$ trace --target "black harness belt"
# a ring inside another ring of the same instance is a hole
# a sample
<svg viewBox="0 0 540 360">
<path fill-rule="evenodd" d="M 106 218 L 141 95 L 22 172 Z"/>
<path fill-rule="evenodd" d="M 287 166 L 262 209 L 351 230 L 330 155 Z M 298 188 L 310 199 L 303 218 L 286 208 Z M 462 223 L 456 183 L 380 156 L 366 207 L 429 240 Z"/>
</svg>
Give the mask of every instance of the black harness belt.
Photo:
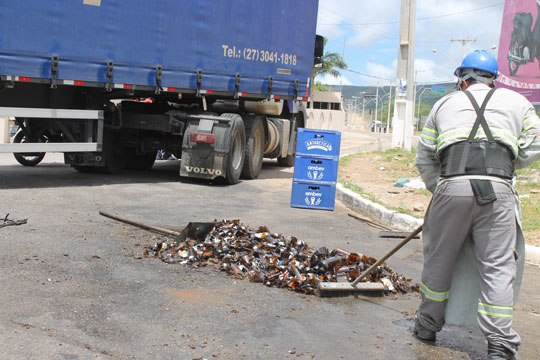
<svg viewBox="0 0 540 360">
<path fill-rule="evenodd" d="M 467 140 L 453 144 L 442 151 L 440 155 L 441 165 L 441 177 L 450 177 L 468 175 L 485 175 L 494 176 L 506 179 L 512 179 L 514 172 L 514 156 L 507 146 L 496 142 L 484 117 L 484 112 L 488 102 L 495 90 L 494 88 L 489 91 L 480 109 L 471 93 L 467 91 L 465 92 L 472 104 L 477 114 L 476 120 Z M 470 181 L 478 205 L 485 205 L 493 202 L 497 199 L 490 180 L 480 180 L 474 179 Z M 488 141 L 475 138 L 480 125 L 483 129 Z"/>
</svg>

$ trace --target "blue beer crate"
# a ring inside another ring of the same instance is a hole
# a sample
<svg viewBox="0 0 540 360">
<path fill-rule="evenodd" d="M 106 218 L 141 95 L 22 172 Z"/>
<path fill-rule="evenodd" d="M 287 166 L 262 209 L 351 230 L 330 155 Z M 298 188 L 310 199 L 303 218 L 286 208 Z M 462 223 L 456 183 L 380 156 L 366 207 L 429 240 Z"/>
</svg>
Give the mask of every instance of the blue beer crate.
<svg viewBox="0 0 540 360">
<path fill-rule="evenodd" d="M 329 210 L 334 210 L 335 196 L 335 190 L 336 192 L 335 184 L 329 184 L 297 181 L 293 181 L 291 199 L 291 207 L 305 208 Z"/>
<path fill-rule="evenodd" d="M 314 129 L 298 128 L 296 150 L 296 154 L 301 155 L 313 156 L 339 157 L 340 151 L 341 133 L 338 131 L 324 130 Z"/>
<path fill-rule="evenodd" d="M 295 157 L 294 172 L 293 176 L 294 180 L 313 182 L 335 183 L 337 181 L 338 167 L 339 160 L 333 158 L 311 157 L 298 155 Z"/>
</svg>

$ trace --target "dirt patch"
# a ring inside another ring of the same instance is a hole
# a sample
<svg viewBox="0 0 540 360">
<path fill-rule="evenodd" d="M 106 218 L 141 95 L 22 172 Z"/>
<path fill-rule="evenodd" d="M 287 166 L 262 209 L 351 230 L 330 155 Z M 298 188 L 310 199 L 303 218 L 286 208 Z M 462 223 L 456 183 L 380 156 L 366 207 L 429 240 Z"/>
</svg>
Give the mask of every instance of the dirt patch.
<svg viewBox="0 0 540 360">
<path fill-rule="evenodd" d="M 535 246 L 540 247 L 540 232 L 538 231 L 526 231 L 524 232 L 525 240 L 526 244 Z"/>
<path fill-rule="evenodd" d="M 418 173 L 406 168 L 393 161 L 388 162 L 381 156 L 374 155 L 366 157 L 355 157 L 339 168 L 339 176 L 342 181 L 358 185 L 365 193 L 364 195 L 371 200 L 384 205 L 388 208 L 418 217 L 423 217 L 432 196 L 425 190 L 412 189 L 405 187 L 397 187 L 392 185 L 398 180 L 402 178 L 413 179 L 418 177 Z"/>
</svg>

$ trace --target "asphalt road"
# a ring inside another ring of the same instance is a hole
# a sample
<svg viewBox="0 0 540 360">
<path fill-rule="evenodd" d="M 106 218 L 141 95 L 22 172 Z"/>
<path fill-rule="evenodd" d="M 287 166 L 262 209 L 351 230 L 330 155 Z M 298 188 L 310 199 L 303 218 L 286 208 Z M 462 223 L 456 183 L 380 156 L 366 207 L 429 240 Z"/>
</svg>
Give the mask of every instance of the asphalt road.
<svg viewBox="0 0 540 360">
<path fill-rule="evenodd" d="M 477 328 L 447 327 L 440 333 L 435 347 L 412 338 L 412 320 L 420 299 L 418 293 L 381 298 L 319 298 L 267 287 L 205 268 L 195 270 L 178 264 L 168 265 L 155 258 L 137 259 L 146 247 L 158 241 L 161 236 L 101 217 L 98 212 L 103 210 L 157 226 L 172 228 L 182 227 L 190 221 L 211 221 L 215 219 L 238 219 L 252 227 L 266 225 L 274 232 L 293 235 L 315 247 L 342 248 L 379 258 L 399 240 L 378 238 L 378 231 L 348 216 L 348 210 L 338 203 L 334 212 L 290 208 L 291 170 L 280 168 L 273 162 L 265 163 L 260 179 L 242 182 L 234 186 L 213 185 L 206 182 L 179 179 L 176 161 L 160 162 L 149 172 L 127 172 L 121 175 L 81 174 L 62 164 L 60 155 L 47 155 L 45 162 L 34 168 L 24 168 L 13 161 L 10 154 L 0 154 L 0 216 L 9 213 L 11 219 L 28 218 L 28 224 L 0 228 L 0 359 L 391 359 L 485 359 L 486 346 L 483 336 Z M 515 312 L 515 327 L 524 340 L 519 354 L 523 360 L 540 358 L 538 346 L 540 318 L 540 268 L 527 265 L 523 290 Z M 414 240 L 389 260 L 389 265 L 415 281 L 419 280 L 422 258 L 420 240 Z"/>
</svg>

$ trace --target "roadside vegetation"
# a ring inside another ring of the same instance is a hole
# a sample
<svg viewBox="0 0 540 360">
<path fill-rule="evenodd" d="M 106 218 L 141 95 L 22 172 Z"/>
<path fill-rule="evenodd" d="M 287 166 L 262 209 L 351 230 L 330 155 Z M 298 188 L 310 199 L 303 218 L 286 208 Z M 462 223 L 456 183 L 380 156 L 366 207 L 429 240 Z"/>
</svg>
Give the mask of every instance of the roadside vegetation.
<svg viewBox="0 0 540 360">
<path fill-rule="evenodd" d="M 397 188 L 392 188 L 392 184 L 399 179 L 405 178 L 410 179 L 419 177 L 419 174 L 415 166 L 414 161 L 416 153 L 415 149 L 410 152 L 399 149 L 392 149 L 385 151 L 379 151 L 369 152 L 351 155 L 341 158 L 339 166 L 340 169 L 345 169 L 350 166 L 354 166 L 356 161 L 363 160 L 370 160 L 370 164 L 369 169 L 363 168 L 359 171 L 366 171 L 375 172 L 377 175 L 384 174 L 384 178 L 379 183 L 387 183 L 384 190 L 374 191 L 374 185 L 353 176 L 344 176 L 341 170 L 337 180 L 347 188 L 359 194 L 363 197 L 369 200 L 384 206 L 389 209 L 420 218 L 423 217 L 423 213 L 413 211 L 413 204 L 408 196 L 403 196 L 403 199 L 396 204 L 390 204 L 383 199 L 386 192 L 399 189 Z M 432 193 L 426 190 L 411 189 L 409 192 L 425 196 L 424 202 L 428 203 Z"/>
<path fill-rule="evenodd" d="M 523 230 L 528 232 L 533 231 L 540 232 L 540 161 L 538 161 L 529 167 L 517 171 L 518 176 L 517 178 L 516 189 L 520 195 L 520 204 L 523 217 L 522 224 Z M 539 233 L 536 237 L 540 237 Z"/>
<path fill-rule="evenodd" d="M 420 177 L 414 162 L 416 154 L 416 148 L 410 152 L 399 149 L 393 149 L 385 151 L 366 152 L 340 158 L 340 173 L 338 181 L 347 188 L 374 202 L 396 211 L 421 218 L 423 214 L 412 210 L 412 204 L 407 203 L 408 194 L 398 195 L 404 199 L 397 206 L 386 203 L 382 198 L 384 194 L 379 189 L 379 193 L 370 192 L 370 188 L 374 188 L 369 183 L 357 176 L 341 169 L 347 170 L 354 167 L 358 161 L 370 161 L 370 166 L 355 171 L 375 171 L 378 177 L 385 176 L 383 180 L 387 185 L 384 190 L 387 192 L 392 190 L 392 185 L 396 180 L 404 178 L 410 179 Z M 540 198 L 540 161 L 536 161 L 532 166 L 517 171 L 518 176 L 515 187 L 520 196 L 520 204 L 523 217 L 522 226 L 529 243 L 540 245 Z M 428 203 L 432 193 L 426 190 L 411 190 L 414 194 L 424 196 Z M 347 177 L 343 176 L 343 172 L 349 174 Z M 377 169 L 384 169 L 384 171 L 377 171 Z"/>
</svg>

